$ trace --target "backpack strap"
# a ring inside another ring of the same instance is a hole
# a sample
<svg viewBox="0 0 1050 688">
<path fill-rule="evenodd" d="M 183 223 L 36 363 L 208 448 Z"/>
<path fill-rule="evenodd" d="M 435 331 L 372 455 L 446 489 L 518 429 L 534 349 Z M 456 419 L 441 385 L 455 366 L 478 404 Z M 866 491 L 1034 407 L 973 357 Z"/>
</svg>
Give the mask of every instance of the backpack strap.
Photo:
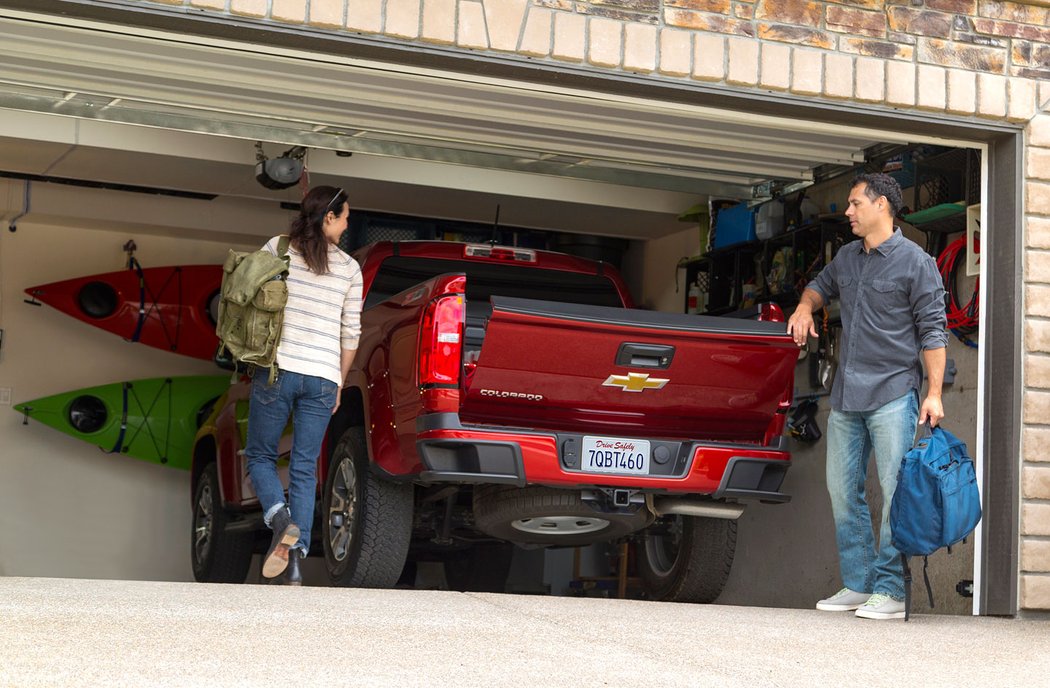
<svg viewBox="0 0 1050 688">
<path fill-rule="evenodd" d="M 288 255 L 288 249 L 290 242 L 290 235 L 280 235 L 277 250 L 277 255 L 286 262 L 286 271 L 290 264 L 290 259 Z M 278 367 L 275 361 L 269 368 L 269 384 L 272 385 L 276 382 L 278 375 Z"/>
<path fill-rule="evenodd" d="M 935 608 L 930 581 L 928 575 L 928 556 L 923 556 L 924 561 L 923 572 L 924 581 L 928 595 L 929 602 L 931 608 Z"/>
<path fill-rule="evenodd" d="M 928 419 L 921 427 L 921 431 L 916 438 L 913 447 L 916 447 L 924 441 L 929 440 L 933 435 L 933 427 Z"/>
<path fill-rule="evenodd" d="M 900 554 L 903 571 L 905 598 L 905 621 L 909 620 L 910 616 L 911 602 L 911 592 L 912 576 L 907 555 L 903 553 Z M 924 556 L 923 576 L 931 609 L 935 607 L 930 581 L 928 575 L 928 556 Z"/>
<path fill-rule="evenodd" d="M 910 617 L 911 599 L 911 589 L 912 577 L 908 558 L 906 554 L 902 553 L 900 555 L 903 571 L 905 599 L 905 621 L 908 621 Z"/>
</svg>

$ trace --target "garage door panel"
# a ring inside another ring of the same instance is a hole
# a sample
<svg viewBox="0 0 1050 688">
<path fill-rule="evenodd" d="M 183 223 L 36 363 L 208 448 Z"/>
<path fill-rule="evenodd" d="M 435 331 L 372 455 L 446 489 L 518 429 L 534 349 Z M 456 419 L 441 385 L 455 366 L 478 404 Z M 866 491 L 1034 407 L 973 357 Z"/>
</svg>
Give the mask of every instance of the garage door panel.
<svg viewBox="0 0 1050 688">
<path fill-rule="evenodd" d="M 0 9 L 0 28 L 5 32 L 5 64 L 0 66 L 0 78 L 12 90 L 45 86 L 55 90 L 49 102 L 36 102 L 37 111 L 63 111 L 79 116 L 313 146 L 387 154 L 383 147 L 404 147 L 405 141 L 374 144 L 386 137 L 410 136 L 428 140 L 432 149 L 416 151 L 415 157 L 428 160 L 456 157 L 441 148 L 492 153 L 492 148 L 520 158 L 523 169 L 543 168 L 543 174 L 559 173 L 544 156 L 566 154 L 593 168 L 608 162 L 612 177 L 622 183 L 625 164 L 631 164 L 639 186 L 651 188 L 678 178 L 669 188 L 683 190 L 680 180 L 689 171 L 702 181 L 689 190 L 750 196 L 756 180 L 805 181 L 818 164 L 850 165 L 860 160 L 870 140 L 844 127 L 816 132 L 782 119 L 680 104 L 657 104 L 633 99 L 421 69 L 412 70 L 366 61 L 219 41 L 198 45 L 189 36 L 131 35 L 113 27 L 58 25 Z M 655 171 L 646 178 L 646 165 L 675 170 L 664 179 Z M 576 173 L 570 164 L 560 171 L 567 176 L 594 176 L 595 172 Z M 485 158 L 460 158 L 460 164 L 485 164 Z M 331 134 L 338 129 L 353 132 L 349 137 Z M 367 135 L 374 143 L 354 141 Z"/>
<path fill-rule="evenodd" d="M 465 146 L 472 143 L 538 154 L 556 152 L 588 159 L 628 160 L 702 171 L 734 172 L 759 178 L 808 179 L 804 171 L 821 164 L 852 164 L 863 159 L 863 148 L 871 142 L 855 141 L 852 148 L 836 148 L 818 144 L 807 145 L 804 156 L 796 145 L 753 136 L 740 142 L 710 134 L 700 136 L 680 127 L 652 127 L 641 133 L 637 124 L 625 124 L 626 113 L 615 123 L 598 118 L 572 122 L 559 118 L 544 118 L 549 125 L 526 119 L 514 121 L 484 117 L 447 116 L 440 112 L 390 108 L 389 104 L 371 106 L 326 102 L 324 107 L 305 108 L 306 101 L 287 102 L 276 96 L 261 105 L 257 93 L 254 99 L 238 99 L 232 93 L 211 97 L 199 91 L 184 97 L 183 104 L 176 107 L 164 102 L 181 96 L 174 92 L 145 94 L 158 100 L 134 100 L 127 89 L 110 88 L 108 95 L 63 91 L 59 87 L 104 90 L 107 86 L 89 80 L 72 85 L 65 74 L 45 104 L 38 105 L 38 110 L 84 115 L 76 106 L 98 109 L 91 115 L 136 123 L 174 124 L 183 119 L 209 120 L 210 126 L 182 124 L 188 130 L 222 130 L 218 125 L 226 120 L 256 120 L 259 126 L 290 126 L 304 137 L 321 122 L 329 123 L 326 129 L 344 128 L 357 133 L 397 133 Z M 37 72 L 40 85 L 47 80 Z M 32 87 L 32 93 L 44 92 L 38 87 Z M 14 83 L 8 72 L 8 84 Z M 273 121 L 259 121 L 263 116 Z M 64 101 L 71 96 L 76 102 Z"/>
</svg>

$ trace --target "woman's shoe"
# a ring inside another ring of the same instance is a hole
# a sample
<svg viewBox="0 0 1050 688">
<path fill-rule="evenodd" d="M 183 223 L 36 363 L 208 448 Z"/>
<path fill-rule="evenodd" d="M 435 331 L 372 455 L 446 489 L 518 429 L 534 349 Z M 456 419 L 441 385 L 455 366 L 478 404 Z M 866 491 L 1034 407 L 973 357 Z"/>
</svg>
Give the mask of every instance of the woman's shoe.
<svg viewBox="0 0 1050 688">
<path fill-rule="evenodd" d="M 300 536 L 299 528 L 292 522 L 290 513 L 286 507 L 282 507 L 272 518 L 270 526 L 273 531 L 272 541 L 263 562 L 262 575 L 266 578 L 275 578 L 284 572 L 288 565 L 289 557 L 289 548 L 297 542 Z"/>
<path fill-rule="evenodd" d="M 302 559 L 302 550 L 298 548 L 288 550 L 289 555 L 287 567 L 284 573 L 282 584 L 292 586 L 302 586 L 302 578 L 300 566 Z"/>
</svg>

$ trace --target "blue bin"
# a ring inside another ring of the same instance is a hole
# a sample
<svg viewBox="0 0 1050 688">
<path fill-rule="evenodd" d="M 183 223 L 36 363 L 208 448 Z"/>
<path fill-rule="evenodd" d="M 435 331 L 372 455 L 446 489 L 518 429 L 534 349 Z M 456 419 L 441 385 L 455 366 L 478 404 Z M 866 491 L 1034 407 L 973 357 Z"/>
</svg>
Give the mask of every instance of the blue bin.
<svg viewBox="0 0 1050 688">
<path fill-rule="evenodd" d="M 755 209 L 749 209 L 745 203 L 744 203 L 719 210 L 716 219 L 715 232 L 713 246 L 714 250 L 736 244 L 756 240 L 755 223 Z"/>
</svg>

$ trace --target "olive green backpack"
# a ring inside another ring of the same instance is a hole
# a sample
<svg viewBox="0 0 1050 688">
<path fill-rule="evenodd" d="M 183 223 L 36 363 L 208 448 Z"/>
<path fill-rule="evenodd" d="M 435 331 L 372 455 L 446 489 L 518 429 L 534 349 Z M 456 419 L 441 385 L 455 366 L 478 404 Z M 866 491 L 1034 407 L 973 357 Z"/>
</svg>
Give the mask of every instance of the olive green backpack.
<svg viewBox="0 0 1050 688">
<path fill-rule="evenodd" d="M 290 260 L 287 254 L 290 237 L 281 235 L 275 256 L 264 248 L 253 252 L 238 252 L 230 250 L 224 265 L 216 329 L 219 342 L 216 360 L 225 360 L 224 351 L 237 363 L 270 368 L 270 384 L 277 378 L 276 354 L 281 334 L 288 294 L 286 281 Z"/>
</svg>

